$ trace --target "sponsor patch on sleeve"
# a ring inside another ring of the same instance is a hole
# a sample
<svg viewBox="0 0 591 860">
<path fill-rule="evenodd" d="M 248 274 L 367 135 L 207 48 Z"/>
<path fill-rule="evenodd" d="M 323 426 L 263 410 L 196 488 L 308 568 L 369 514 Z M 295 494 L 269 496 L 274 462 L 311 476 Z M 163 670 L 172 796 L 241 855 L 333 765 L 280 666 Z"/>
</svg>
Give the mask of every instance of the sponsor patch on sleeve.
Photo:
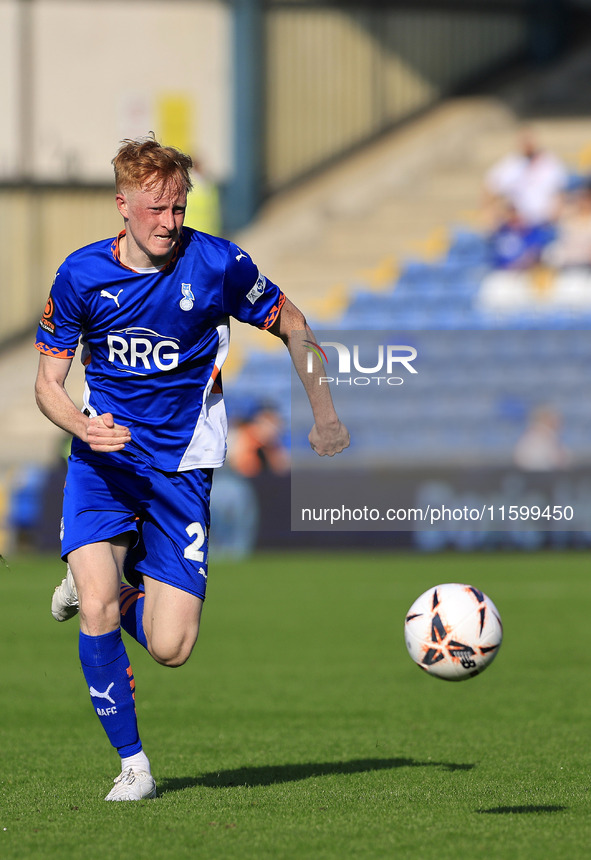
<svg viewBox="0 0 591 860">
<path fill-rule="evenodd" d="M 257 300 L 264 294 L 266 287 L 266 278 L 259 274 L 258 278 L 255 284 L 249 292 L 248 292 L 246 297 L 253 306 Z"/>
<path fill-rule="evenodd" d="M 54 319 L 55 308 L 52 296 L 50 295 L 47 302 L 41 319 L 39 324 L 42 330 L 51 335 L 54 335 L 56 330 Z"/>
</svg>

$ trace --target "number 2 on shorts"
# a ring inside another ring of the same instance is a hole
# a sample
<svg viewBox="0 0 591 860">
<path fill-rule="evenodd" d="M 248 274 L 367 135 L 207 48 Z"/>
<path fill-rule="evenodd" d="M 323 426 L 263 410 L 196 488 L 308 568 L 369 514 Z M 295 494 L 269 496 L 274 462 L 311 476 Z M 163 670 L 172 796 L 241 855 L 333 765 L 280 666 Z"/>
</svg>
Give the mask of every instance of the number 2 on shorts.
<svg viewBox="0 0 591 860">
<path fill-rule="evenodd" d="M 185 530 L 190 537 L 194 537 L 193 541 L 184 549 L 184 557 L 189 560 L 200 562 L 204 561 L 205 554 L 201 549 L 205 541 L 206 535 L 203 527 L 200 522 L 193 522 L 187 526 Z"/>
</svg>

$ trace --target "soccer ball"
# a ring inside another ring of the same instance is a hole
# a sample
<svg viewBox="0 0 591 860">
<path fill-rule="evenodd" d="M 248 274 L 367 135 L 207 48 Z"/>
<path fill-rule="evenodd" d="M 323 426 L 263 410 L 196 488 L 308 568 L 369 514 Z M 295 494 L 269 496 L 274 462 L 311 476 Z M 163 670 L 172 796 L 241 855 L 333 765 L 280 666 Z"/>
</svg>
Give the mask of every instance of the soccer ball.
<svg viewBox="0 0 591 860">
<path fill-rule="evenodd" d="M 406 616 L 405 623 L 405 639 L 408 652 L 415 663 L 429 674 L 445 680 L 458 681 L 473 677 L 483 671 L 493 661 L 501 646 L 503 631 L 500 615 L 493 602 L 481 591 L 467 584 L 445 583 L 434 587 L 425 592 L 413 603 Z"/>
</svg>

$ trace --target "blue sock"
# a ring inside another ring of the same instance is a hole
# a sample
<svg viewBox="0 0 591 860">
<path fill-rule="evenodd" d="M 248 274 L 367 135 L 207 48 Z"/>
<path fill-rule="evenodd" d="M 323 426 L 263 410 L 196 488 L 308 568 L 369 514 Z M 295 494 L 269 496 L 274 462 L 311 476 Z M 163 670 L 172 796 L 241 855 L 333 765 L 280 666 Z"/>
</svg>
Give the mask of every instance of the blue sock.
<svg viewBox="0 0 591 860">
<path fill-rule="evenodd" d="M 135 707 L 135 681 L 119 628 L 117 630 L 98 636 L 91 636 L 80 632 L 79 643 L 79 654 L 85 679 L 89 687 L 92 704 L 111 743 L 122 757 L 134 755 L 142 750 L 142 744 L 139 737 Z"/>
<path fill-rule="evenodd" d="M 145 593 L 131 586 L 122 582 L 120 592 L 121 627 L 141 645 L 147 650 L 147 641 L 143 626 L 143 618 Z"/>
</svg>

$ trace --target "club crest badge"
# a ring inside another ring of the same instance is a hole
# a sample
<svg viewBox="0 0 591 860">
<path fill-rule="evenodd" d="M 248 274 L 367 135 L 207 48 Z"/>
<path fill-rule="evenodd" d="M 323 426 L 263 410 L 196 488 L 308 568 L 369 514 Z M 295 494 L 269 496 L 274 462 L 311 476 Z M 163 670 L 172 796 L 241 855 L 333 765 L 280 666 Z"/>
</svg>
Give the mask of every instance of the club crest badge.
<svg viewBox="0 0 591 860">
<path fill-rule="evenodd" d="M 180 301 L 180 308 L 185 311 L 190 311 L 193 307 L 195 300 L 194 294 L 192 292 L 191 288 L 191 284 L 182 283 L 181 288 L 183 297 Z"/>
</svg>

